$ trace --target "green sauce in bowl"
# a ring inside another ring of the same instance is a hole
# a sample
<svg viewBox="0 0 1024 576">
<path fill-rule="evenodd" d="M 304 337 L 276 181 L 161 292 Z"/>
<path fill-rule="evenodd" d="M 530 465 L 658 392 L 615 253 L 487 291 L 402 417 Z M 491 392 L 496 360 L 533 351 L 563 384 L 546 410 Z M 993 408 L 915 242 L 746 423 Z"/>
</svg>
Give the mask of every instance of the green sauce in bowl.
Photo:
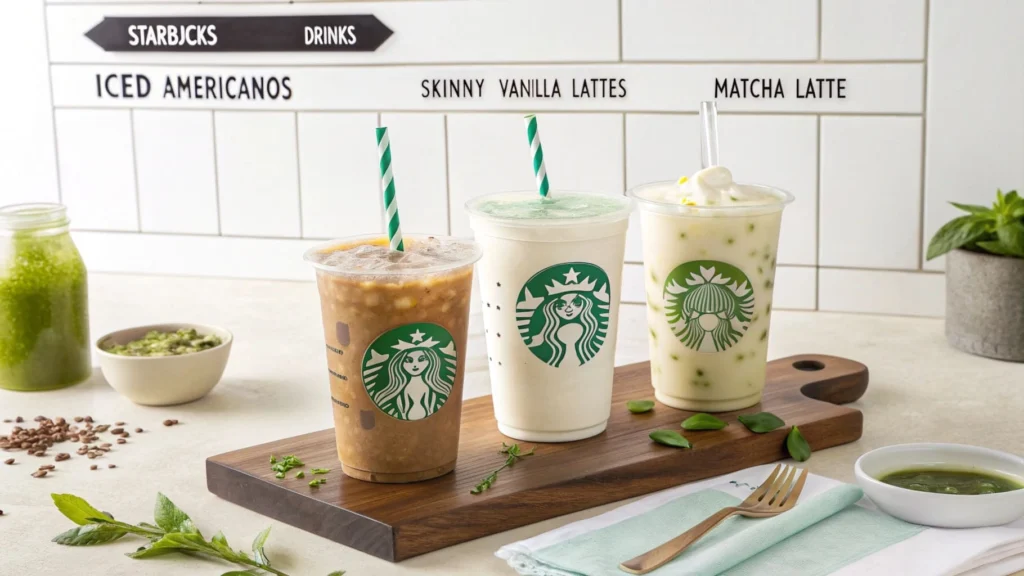
<svg viewBox="0 0 1024 576">
<path fill-rule="evenodd" d="M 886 474 L 879 478 L 880 482 L 911 490 L 943 494 L 977 495 L 1007 492 L 1024 488 L 1019 480 L 996 474 L 971 470 L 961 470 L 925 467 L 908 469 Z"/>
</svg>

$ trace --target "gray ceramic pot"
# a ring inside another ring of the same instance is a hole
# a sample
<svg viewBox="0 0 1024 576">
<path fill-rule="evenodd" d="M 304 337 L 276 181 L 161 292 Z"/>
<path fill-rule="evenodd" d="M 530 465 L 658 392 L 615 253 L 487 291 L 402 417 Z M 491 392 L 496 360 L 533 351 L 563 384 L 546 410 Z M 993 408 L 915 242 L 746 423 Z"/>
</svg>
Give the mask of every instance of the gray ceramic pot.
<svg viewBox="0 0 1024 576">
<path fill-rule="evenodd" d="M 977 355 L 1011 361 L 1024 362 L 1024 259 L 991 255 L 962 250 L 955 250 L 946 255 L 946 321 L 945 330 L 948 342 L 955 348 Z"/>
</svg>

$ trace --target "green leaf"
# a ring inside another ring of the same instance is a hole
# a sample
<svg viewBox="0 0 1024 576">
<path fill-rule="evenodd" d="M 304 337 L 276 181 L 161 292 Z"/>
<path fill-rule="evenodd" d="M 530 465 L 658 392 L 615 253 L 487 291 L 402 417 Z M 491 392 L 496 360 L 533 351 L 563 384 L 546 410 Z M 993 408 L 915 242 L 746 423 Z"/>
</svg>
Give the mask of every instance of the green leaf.
<svg viewBox="0 0 1024 576">
<path fill-rule="evenodd" d="M 681 423 L 682 428 L 688 430 L 718 430 L 727 426 L 726 422 L 712 415 L 703 413 L 698 413 L 688 418 Z"/>
<path fill-rule="evenodd" d="M 786 444 L 788 452 L 792 458 L 802 463 L 811 457 L 811 448 L 806 440 L 800 432 L 797 426 L 793 426 L 787 436 Z"/>
<path fill-rule="evenodd" d="M 655 406 L 655 402 L 651 400 L 632 400 L 627 402 L 627 407 L 629 411 L 635 414 L 644 413 L 652 410 Z"/>
<path fill-rule="evenodd" d="M 968 204 L 963 204 L 954 202 L 950 202 L 950 204 L 959 209 L 967 212 L 973 214 L 990 214 L 993 212 L 992 209 L 984 206 Z"/>
<path fill-rule="evenodd" d="M 327 575 L 328 576 L 343 576 L 345 573 L 345 571 L 334 571 Z"/>
<path fill-rule="evenodd" d="M 764 433 L 769 432 L 785 425 L 784 421 L 775 415 L 768 412 L 761 412 L 759 413 L 743 415 L 738 416 L 738 420 L 754 433 Z"/>
<path fill-rule="evenodd" d="M 976 243 L 976 246 L 983 251 L 993 255 L 1004 256 L 1015 256 L 1015 253 L 1011 252 L 1007 247 L 997 240 L 991 241 L 981 241 Z"/>
<path fill-rule="evenodd" d="M 252 543 L 252 550 L 256 561 L 261 564 L 269 566 L 270 562 L 264 552 L 264 546 L 271 530 L 271 526 L 269 526 L 259 533 Z"/>
<path fill-rule="evenodd" d="M 128 533 L 124 530 L 115 526 L 104 524 L 89 524 L 79 526 L 62 533 L 55 537 L 52 541 L 59 544 L 69 546 L 88 546 L 101 544 L 113 541 L 119 539 Z"/>
<path fill-rule="evenodd" d="M 667 446 L 682 448 L 688 448 L 692 447 L 689 441 L 679 433 L 673 430 L 658 430 L 650 432 L 649 437 L 655 442 Z"/>
<path fill-rule="evenodd" d="M 198 534 L 199 532 L 196 528 L 187 514 L 179 508 L 163 494 L 158 492 L 157 497 L 154 514 L 156 524 L 164 530 L 171 533 L 176 532 Z"/>
<path fill-rule="evenodd" d="M 976 215 L 969 215 L 956 218 L 948 222 L 939 229 L 930 241 L 927 252 L 927 259 L 930 260 L 955 249 L 961 248 L 979 240 L 989 232 L 990 220 L 982 218 Z"/>
<path fill-rule="evenodd" d="M 73 522 L 79 525 L 83 525 L 90 524 L 89 518 L 101 518 L 114 519 L 109 515 L 93 507 L 82 498 L 69 494 L 51 494 L 51 497 L 59 511 Z"/>
<path fill-rule="evenodd" d="M 1000 227 L 996 229 L 997 238 L 1007 253 L 1020 257 L 1024 257 L 1024 222 L 1016 221 Z"/>
</svg>

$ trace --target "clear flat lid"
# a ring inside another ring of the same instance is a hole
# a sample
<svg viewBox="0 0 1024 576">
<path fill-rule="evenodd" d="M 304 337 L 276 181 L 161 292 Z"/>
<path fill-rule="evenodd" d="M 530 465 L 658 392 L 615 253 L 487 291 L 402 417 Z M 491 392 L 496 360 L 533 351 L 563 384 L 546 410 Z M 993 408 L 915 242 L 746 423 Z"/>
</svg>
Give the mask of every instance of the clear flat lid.
<svg viewBox="0 0 1024 576">
<path fill-rule="evenodd" d="M 580 225 L 621 220 L 628 217 L 633 208 L 633 202 L 625 196 L 616 195 L 553 190 L 546 198 L 539 196 L 536 190 L 495 193 L 471 199 L 464 206 L 472 217 L 525 226 L 547 226 L 571 224 Z"/>
</svg>

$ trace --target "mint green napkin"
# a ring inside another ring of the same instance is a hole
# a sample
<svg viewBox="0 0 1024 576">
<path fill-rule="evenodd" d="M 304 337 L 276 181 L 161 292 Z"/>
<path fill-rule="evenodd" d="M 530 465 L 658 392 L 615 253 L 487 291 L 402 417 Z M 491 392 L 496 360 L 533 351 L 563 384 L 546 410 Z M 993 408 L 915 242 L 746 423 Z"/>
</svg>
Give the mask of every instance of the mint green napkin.
<svg viewBox="0 0 1024 576">
<path fill-rule="evenodd" d="M 785 574 L 789 576 L 805 576 L 827 574 L 860 558 L 917 534 L 922 528 L 852 505 L 862 497 L 861 489 L 851 485 L 841 485 L 799 504 L 791 511 L 769 519 L 731 518 L 716 528 L 678 557 L 652 574 L 666 576 L 707 576 L 716 574 L 743 575 Z M 595 576 L 623 576 L 618 565 L 680 534 L 722 508 L 739 504 L 738 498 L 714 489 L 707 489 L 675 499 L 650 511 L 597 530 L 591 531 L 534 552 L 529 559 L 535 567 L 534 574 L 561 574 Z"/>
</svg>

